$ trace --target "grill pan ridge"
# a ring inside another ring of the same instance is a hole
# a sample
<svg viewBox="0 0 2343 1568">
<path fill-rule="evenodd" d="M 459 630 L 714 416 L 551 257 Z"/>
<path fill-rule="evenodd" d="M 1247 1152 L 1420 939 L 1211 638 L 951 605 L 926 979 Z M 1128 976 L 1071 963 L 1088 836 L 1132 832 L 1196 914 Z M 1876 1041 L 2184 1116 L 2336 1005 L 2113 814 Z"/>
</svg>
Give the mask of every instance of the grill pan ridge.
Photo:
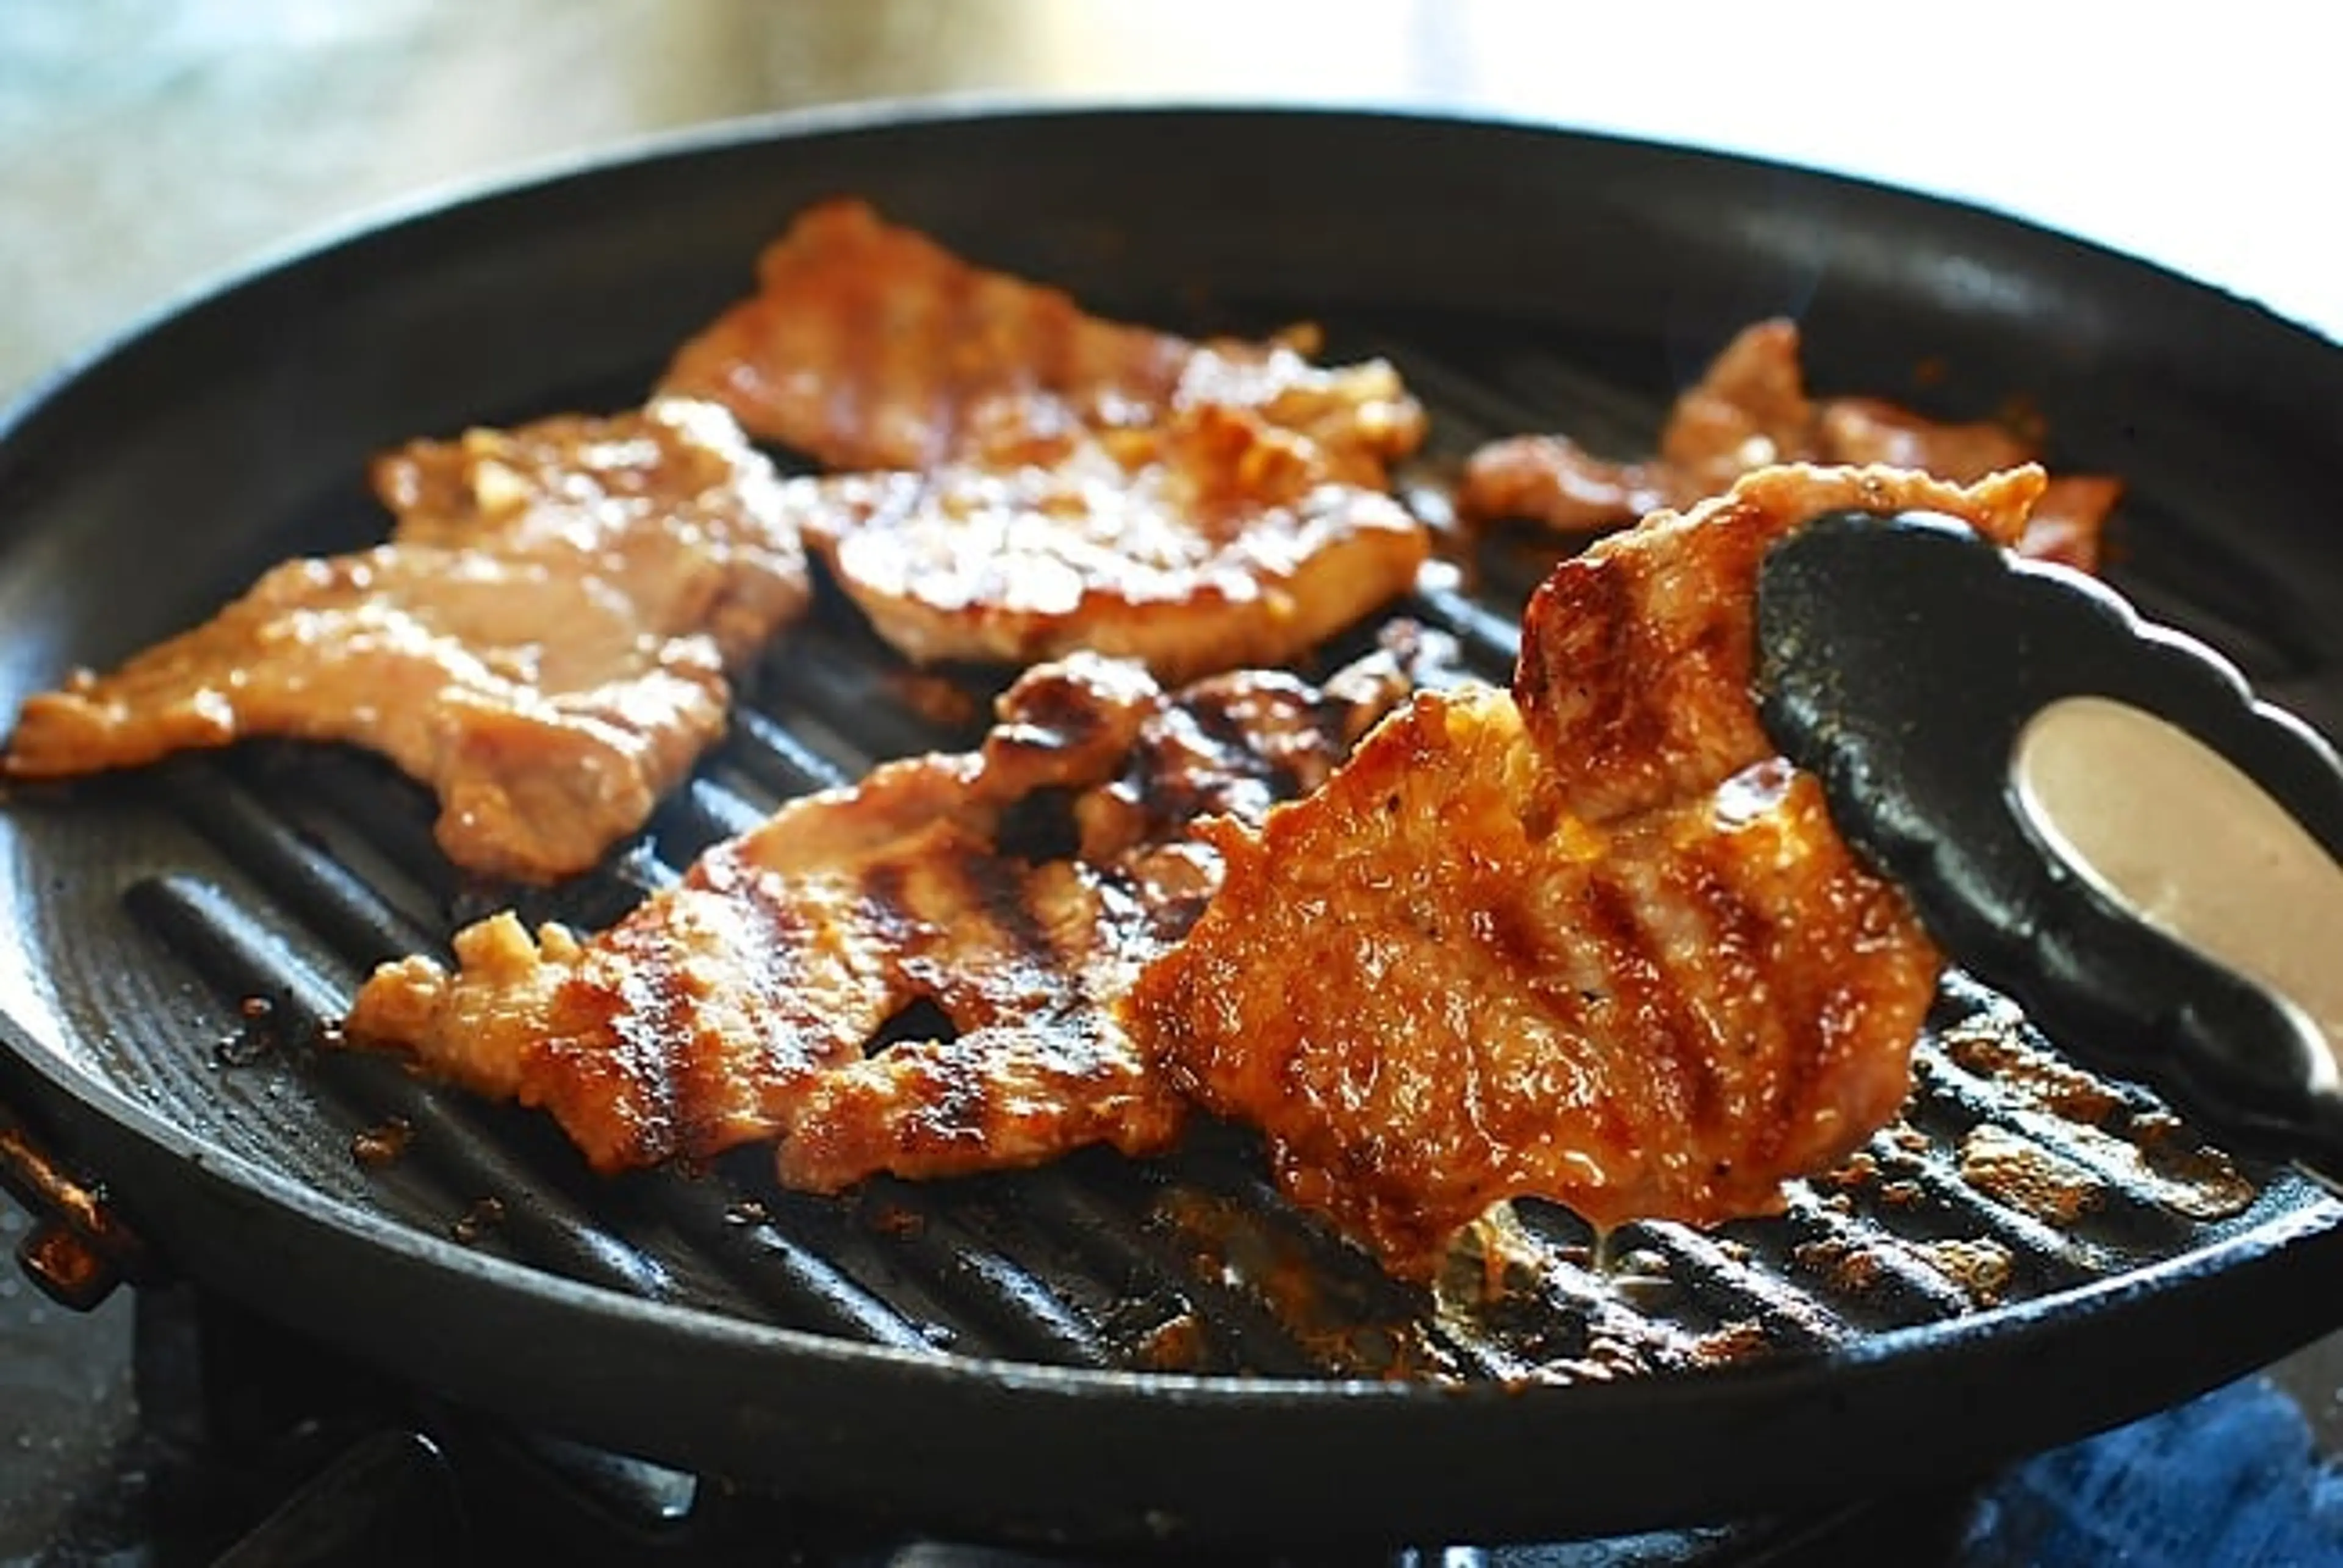
<svg viewBox="0 0 2343 1568">
<path fill-rule="evenodd" d="M 1939 999 L 1906 1127 L 1875 1139 L 1861 1178 L 1799 1187 L 1784 1217 L 1703 1232 L 1632 1226 L 1604 1246 L 1560 1211 L 1523 1204 L 1513 1288 L 1479 1310 L 1403 1289 L 1277 1198 L 1246 1138 L 1212 1127 L 1152 1165 L 1085 1155 L 1050 1171 L 818 1201 L 777 1191 L 755 1151 L 698 1171 L 593 1178 L 545 1121 L 414 1081 L 390 1063 L 313 1048 L 371 963 L 423 950 L 516 893 L 458 879 L 431 845 L 424 793 L 357 754 L 264 743 L 62 789 L 18 790 L 0 817 L 14 934 L 0 951 L 0 1089 L 93 1172 L 182 1271 L 463 1398 L 669 1463 L 1003 1533 L 1081 1541 L 1517 1538 L 1699 1522 L 1977 1463 L 2125 1419 L 2264 1362 L 2328 1325 L 2343 1274 L 2342 1209 L 2287 1169 L 2240 1157 L 2237 1211 L 2185 1213 L 2228 1179 L 2145 1091 L 2072 1075 L 1998 999 L 1956 978 Z M 2236 653 L 2264 685 L 2333 728 L 2343 677 L 2316 607 L 2343 565 L 2300 531 L 2301 505 L 2332 481 L 2338 355 L 2268 318 L 2133 264 L 1979 214 L 1821 176 L 1556 133 L 1396 116 L 1223 111 L 828 116 L 640 156 L 405 221 L 261 275 L 157 326 L 22 410 L 0 441 L 0 664 L 6 700 L 196 619 L 283 554 L 347 548 L 381 528 L 357 480 L 368 452 L 416 434 L 639 399 L 666 347 L 745 285 L 755 246 L 807 199 L 852 188 L 980 259 L 1069 286 L 1095 307 L 1192 331 L 1322 320 L 1332 357 L 1389 355 L 1433 414 L 1434 442 L 1403 493 L 1488 436 L 1545 427 L 1647 442 L 1683 358 L 1755 312 L 1803 305 L 1820 387 L 1904 392 L 1921 353 L 1948 356 L 1944 399 L 2036 394 L 2067 462 L 2127 476 L 2125 588 Z M 877 759 L 970 739 L 906 698 L 900 665 L 830 596 L 749 678 L 729 736 L 635 841 L 586 878 L 518 896 L 525 916 L 598 926 L 786 798 L 853 779 Z M 1393 609 L 1454 634 L 1480 674 L 1503 676 L 1520 601 L 1545 558 L 1503 538 Z M 2043 318 L 1987 317 L 1931 291 L 1933 246 L 2022 273 Z M 1301 190 L 1242 182 L 1209 225 L 1191 186 L 1215 147 L 1268 160 Z M 1494 260 L 1435 256 L 1439 227 L 1481 201 L 1519 218 Z M 1894 266 L 1812 266 L 1833 233 L 1892 235 Z M 954 181 L 998 158 L 1032 178 L 985 205 Z M 100 563 L 121 548 L 169 550 L 185 570 L 106 578 Z M 2181 378 L 2101 407 L 2111 372 L 2144 364 Z M 361 1163 L 352 1142 L 403 1124 L 412 1136 L 396 1159 Z M 2109 297 L 2182 306 L 2128 337 Z M 2036 1184 L 1973 1181 L 1980 1139 Z M 2136 435 L 2216 407 L 2176 449 Z M 1418 207 L 1372 175 L 1391 166 L 1431 188 Z M 1525 256 L 1570 286 L 1532 292 Z M 1864 328 L 1897 320 L 1891 358 Z M 1589 209 L 1625 235 L 1588 238 Z"/>
</svg>

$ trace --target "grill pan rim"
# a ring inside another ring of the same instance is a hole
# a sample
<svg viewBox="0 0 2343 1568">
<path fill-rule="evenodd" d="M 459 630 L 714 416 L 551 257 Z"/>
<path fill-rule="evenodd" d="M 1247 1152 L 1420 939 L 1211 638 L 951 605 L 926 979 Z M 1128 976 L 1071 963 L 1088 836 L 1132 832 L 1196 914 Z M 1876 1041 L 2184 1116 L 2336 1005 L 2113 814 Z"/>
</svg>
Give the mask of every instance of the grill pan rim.
<svg viewBox="0 0 2343 1568">
<path fill-rule="evenodd" d="M 921 1357 L 628 1296 L 474 1252 L 427 1232 L 357 1210 L 171 1125 L 101 1077 L 44 1046 L 13 1019 L 0 1019 L 0 1042 L 42 1082 L 42 1105 L 97 1119 L 99 1140 L 123 1134 L 164 1159 L 191 1163 L 238 1191 L 259 1194 L 301 1222 L 431 1269 L 547 1299 L 588 1318 L 670 1323 L 727 1342 L 833 1367 L 864 1368 L 890 1385 L 982 1390 L 986 1397 L 1033 1403 L 1121 1400 L 1134 1412 L 1154 1402 L 1261 1412 L 1371 1410 L 1405 1422 L 1420 1411 L 1427 1430 L 1460 1411 L 1634 1410 L 1755 1390 L 1780 1401 L 1823 1396 L 1871 1369 L 1939 1375 L 1956 1372 L 1979 1342 L 2020 1349 L 2030 1333 L 2063 1333 L 2199 1277 L 2221 1278 L 2282 1254 L 2309 1256 L 2329 1278 L 2343 1269 L 2343 1210 L 2323 1201 L 2179 1256 L 1989 1312 L 1867 1336 L 1845 1349 L 1621 1384 L 1528 1387 L 1213 1377 L 1081 1370 L 970 1356 Z M 2152 265 L 1981 208 L 1861 181 L 1718 153 L 1571 132 L 1535 124 L 1416 112 L 1270 106 L 877 105 L 766 117 L 648 141 L 516 178 L 496 180 L 358 220 L 174 302 L 35 387 L 0 417 L 0 495 L 7 492 L 15 464 L 50 422 L 72 418 L 74 401 L 189 319 L 243 307 L 330 256 L 348 256 L 500 204 L 708 153 L 820 144 L 822 136 L 1027 121 L 1061 129 L 1100 116 L 1111 120 L 1313 121 L 1321 127 L 1358 123 L 1627 148 L 1638 156 L 1720 173 L 1769 171 L 1936 216 L 1956 211 L 2042 244 L 2120 264 L 2127 273 L 2200 300 L 2209 291 Z M 2254 333 L 2257 354 L 2304 358 L 2325 380 L 2336 378 L 2334 347 L 2258 306 L 2223 298 L 2218 306 Z M 14 517 L 0 520 L 0 542 L 13 544 L 22 531 Z M 71 1150 L 75 1116 L 55 1117 Z"/>
<path fill-rule="evenodd" d="M 2332 1319 L 2318 1303 L 2343 1293 L 2343 1228 L 2325 1203 L 2198 1253 L 2087 1288 L 2076 1311 L 2036 1310 L 2018 1333 L 1989 1333 L 1980 1320 L 1956 1320 L 1916 1349 L 1781 1358 L 1695 1375 L 1569 1386 L 1306 1384 L 1129 1377 L 965 1358 L 900 1359 L 836 1342 L 775 1348 L 780 1332 L 716 1317 L 687 1366 L 623 1379 L 639 1395 L 699 1406 L 709 1376 L 722 1376 L 719 1432 L 699 1409 L 681 1433 L 597 1408 L 541 1417 L 569 1436 L 795 1495 L 809 1487 L 834 1506 L 990 1540 L 1122 1548 L 1391 1545 L 1465 1538 L 1487 1544 L 1711 1523 L 1825 1507 L 1881 1489 L 1952 1484 L 2022 1452 L 2112 1426 L 2239 1374 Z M 538 1352 L 540 1374 L 583 1382 L 593 1362 L 570 1359 L 581 1337 L 618 1354 L 671 1345 L 658 1330 L 695 1314 L 532 1272 L 520 1291 L 502 1289 L 496 1260 L 467 1255 L 452 1271 L 304 1206 L 285 1210 L 269 1244 L 319 1242 L 295 1278 L 238 1271 L 216 1249 L 189 1260 L 189 1277 L 428 1386 L 446 1374 L 445 1351 L 510 1360 L 517 1337 L 478 1332 L 514 1312 L 535 1333 L 547 1303 L 574 1310 Z M 2278 1311 L 2257 1310 L 2216 1364 L 2197 1350 L 2184 1378 L 2138 1364 L 2137 1322 L 2155 1313 L 2167 1335 L 2228 1316 L 2238 1295 L 2290 1286 Z M 402 1332 L 327 1314 L 333 1261 L 355 1249 L 377 1289 L 420 1283 L 433 1300 L 408 1307 Z M 1984 1403 L 1964 1378 L 1982 1351 L 2059 1386 L 2005 1411 Z M 208 1157 L 170 1199 L 182 1215 L 212 1201 L 247 1206 L 255 1194 Z M 1831 1440 L 1860 1413 L 1898 1437 L 1847 1449 Z M 1304 1457 L 1230 1473 L 1211 1450 Z M 122 1167 L 131 1142 L 160 1150 L 140 1129 L 101 1128 Z M 1732 1465 L 1780 1443 L 1802 1460 Z M 1602 1436 L 1599 1448 L 1553 1442 L 1555 1431 Z M 1946 1422 L 1976 1422 L 1948 1439 Z M 853 1403 L 842 1422 L 829 1402 Z"/>
<path fill-rule="evenodd" d="M 98 369 L 181 319 L 300 272 L 335 253 L 379 242 L 396 232 L 426 227 L 452 215 L 629 170 L 782 142 L 807 142 L 829 136 L 1016 120 L 1035 122 L 1191 118 L 1382 122 L 1393 126 L 1478 130 L 1617 149 L 1722 172 L 1786 175 L 1820 188 L 1838 188 L 1938 215 L 1959 214 L 2107 261 L 2193 296 L 2215 295 L 2213 287 L 2155 260 L 1975 199 L 1946 196 L 1791 160 L 1583 127 L 1571 123 L 1494 109 L 1456 113 L 1417 105 L 1170 98 L 1143 100 L 1070 94 L 1037 100 L 1011 94 L 975 91 L 910 97 L 882 97 L 744 116 L 630 137 L 609 146 L 519 162 L 507 168 L 439 181 L 406 196 L 379 202 L 265 248 L 176 289 L 35 376 L 0 406 L 0 453 L 6 453 L 39 418 Z M 2339 347 L 2322 334 L 2249 297 L 2219 293 L 2220 303 L 2320 354 Z M 0 517 L 0 539 L 14 530 L 13 520 Z"/>
<path fill-rule="evenodd" d="M 785 1353 L 873 1362 L 912 1378 L 974 1373 L 1004 1391 L 1059 1396 L 1093 1392 L 1327 1402 L 1435 1401 L 1445 1407 L 1478 1398 L 1512 1406 L 1525 1399 L 1600 1400 L 1665 1385 L 1715 1386 L 1720 1379 L 1756 1386 L 1781 1380 L 1803 1385 L 1817 1374 L 1883 1361 L 1965 1354 L 1975 1339 L 2003 1341 L 2049 1320 L 2088 1319 L 2197 1274 L 2219 1273 L 2284 1248 L 2330 1240 L 2343 1262 L 2343 1201 L 2328 1201 L 2281 1212 L 2205 1247 L 2042 1295 L 1929 1323 L 1884 1330 L 1835 1347 L 1805 1352 L 1785 1351 L 1716 1367 L 1649 1372 L 1618 1382 L 1511 1384 L 1486 1379 L 1448 1382 L 1423 1379 L 1310 1378 L 1092 1369 L 971 1354 L 927 1355 L 644 1298 L 470 1248 L 456 1241 L 374 1216 L 248 1159 L 189 1135 L 102 1081 L 68 1079 L 13 1018 L 0 1012 L 0 1038 L 23 1067 L 40 1074 L 50 1092 L 86 1105 L 156 1151 L 266 1195 L 305 1221 L 384 1246 L 419 1264 L 476 1275 L 488 1283 L 548 1293 L 580 1312 L 669 1318 L 676 1325 Z"/>
</svg>

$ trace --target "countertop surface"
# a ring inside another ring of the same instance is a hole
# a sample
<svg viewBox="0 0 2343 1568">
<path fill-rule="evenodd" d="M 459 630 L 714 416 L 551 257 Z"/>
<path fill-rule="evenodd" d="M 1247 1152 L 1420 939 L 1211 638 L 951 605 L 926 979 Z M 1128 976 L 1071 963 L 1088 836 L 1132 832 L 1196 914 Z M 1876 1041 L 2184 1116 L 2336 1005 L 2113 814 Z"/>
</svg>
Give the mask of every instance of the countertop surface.
<svg viewBox="0 0 2343 1568">
<path fill-rule="evenodd" d="M 2150 22 L 2146 12 L 1977 1 L 1958 9 L 1856 6 L 1585 8 L 1526 0 L 1351 0 L 1340 5 L 1198 0 L 1177 5 L 1077 0 L 0 0 L 0 399 L 9 398 L 141 317 L 224 273 L 383 209 L 684 126 L 827 102 L 947 93 L 1121 98 L 1301 100 L 1469 109 L 1755 153 L 1977 201 L 2169 266 L 2333 337 L 2343 337 L 2343 212 L 2326 166 L 2343 140 L 2343 113 L 2309 11 L 2238 4 Z M 44 1397 L 87 1409 L 94 1443 L 126 1410 L 119 1302 L 90 1320 L 39 1312 L 5 1353 L 56 1356 Z M 2328 1341 L 2278 1369 L 2330 1453 L 2343 1451 L 2343 1343 Z M 0 1445 L 27 1443 L 13 1408 L 0 1411 Z M 0 1303 L 25 1288 L 0 1277 Z"/>
</svg>

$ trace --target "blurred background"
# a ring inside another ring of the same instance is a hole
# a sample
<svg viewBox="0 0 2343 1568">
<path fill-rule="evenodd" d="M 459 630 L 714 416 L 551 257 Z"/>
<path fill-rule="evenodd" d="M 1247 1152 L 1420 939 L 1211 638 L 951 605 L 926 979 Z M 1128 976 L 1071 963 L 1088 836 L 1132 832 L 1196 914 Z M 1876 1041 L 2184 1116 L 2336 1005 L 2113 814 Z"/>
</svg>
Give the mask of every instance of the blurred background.
<svg viewBox="0 0 2343 1568">
<path fill-rule="evenodd" d="M 138 319 L 227 272 L 380 212 L 703 122 L 851 100 L 929 95 L 1378 103 L 1476 111 L 1750 152 L 1975 200 L 2155 260 L 2343 339 L 2343 215 L 2328 165 L 2343 138 L 2332 61 L 2302 11 L 2248 2 L 2158 13 L 2133 7 L 1969 0 L 1961 5 L 1588 5 L 1503 0 L 0 0 L 0 401 L 13 397 Z M 17 1313 L 18 1403 L 0 1411 L 0 1448 L 30 1449 L 27 1497 L 111 1442 L 128 1419 L 126 1299 L 83 1321 L 35 1305 Z M 2343 1449 L 2337 1391 L 2343 1351 L 2329 1343 L 2289 1362 L 2281 1374 L 2331 1453 Z M 18 1514 L 0 1534 L 0 1561 L 44 1537 L 49 1519 Z M 0 1241 L 13 1242 L 22 1218 L 0 1202 Z M 28 1289 L 0 1265 L 0 1299 Z"/>
<path fill-rule="evenodd" d="M 387 205 L 699 122 L 854 99 L 945 93 L 1094 97 L 1286 98 L 1461 107 L 1755 152 L 1978 200 L 2158 261 L 2343 336 L 2343 219 L 2323 165 L 2343 140 L 2330 61 L 2303 12 L 2255 0 L 2156 16 L 2131 7 L 1973 0 L 1956 8 L 1839 4 L 1593 5 L 1532 0 L 0 0 L 0 396 L 201 280 Z"/>
</svg>

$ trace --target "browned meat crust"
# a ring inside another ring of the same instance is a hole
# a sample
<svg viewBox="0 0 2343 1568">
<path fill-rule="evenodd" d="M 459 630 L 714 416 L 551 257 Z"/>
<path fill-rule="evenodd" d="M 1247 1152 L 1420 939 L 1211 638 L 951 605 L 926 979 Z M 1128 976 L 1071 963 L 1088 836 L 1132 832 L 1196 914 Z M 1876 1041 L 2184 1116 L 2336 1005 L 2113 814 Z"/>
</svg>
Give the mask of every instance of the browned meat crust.
<svg viewBox="0 0 2343 1568">
<path fill-rule="evenodd" d="M 1112 441 L 1071 440 L 1046 460 L 1001 470 L 957 464 L 927 474 L 850 477 L 827 482 L 831 503 L 808 509 L 807 532 L 841 585 L 886 639 L 915 659 L 1031 663 L 1082 649 L 1141 659 L 1161 678 L 1174 681 L 1221 669 L 1285 663 L 1408 588 L 1429 552 L 1425 529 L 1382 490 L 1330 480 L 1334 466 L 1322 447 L 1243 408 L 1208 404 L 1173 412 L 1164 424 L 1120 433 Z"/>
<path fill-rule="evenodd" d="M 1814 513 L 1855 504 L 1946 510 L 2001 540 L 2015 537 L 2042 481 L 2029 469 L 1964 489 L 1899 471 L 1765 469 L 1686 516 L 1662 513 L 1564 565 L 1531 601 L 1513 693 L 1424 694 L 1377 729 L 1324 788 L 1251 827 L 1221 823 L 1210 834 L 1228 865 L 1222 887 L 1187 939 L 1145 969 L 1125 1006 L 1131 1028 L 1202 1107 L 1262 1128 L 1282 1184 L 1407 1276 L 1431 1273 L 1450 1237 L 1500 1199 L 1532 1193 L 1563 1201 L 1601 1227 L 1653 1216 L 1702 1222 L 1775 1208 L 1784 1178 L 1828 1167 L 1893 1115 L 1908 1089 L 1908 1055 L 1941 962 L 1897 890 L 1864 870 L 1831 829 L 1815 783 L 1773 755 L 1748 696 L 1755 563 L 1765 544 Z"/>
<path fill-rule="evenodd" d="M 778 1136 L 783 1181 L 827 1191 L 884 1170 L 916 1178 L 1031 1164 L 1100 1141 L 1136 1154 L 1165 1146 L 1186 1110 L 1108 1009 L 1139 966 L 1187 928 L 1218 879 L 1218 859 L 1188 832 L 1199 811 L 1256 820 L 1272 799 L 1319 783 L 1363 731 L 1410 689 L 1412 651 L 1376 654 L 1318 689 L 1279 671 L 1225 675 L 1169 697 L 1136 666 L 1084 656 L 1031 671 L 1011 689 L 981 750 L 883 764 L 860 785 L 792 802 L 754 831 L 709 850 L 679 883 L 590 940 L 499 915 L 458 935 L 456 973 L 419 957 L 383 967 L 362 989 L 345 1032 L 355 1044 L 407 1051 L 425 1070 L 550 1111 L 598 1169 L 621 1169 Z M 1072 791 L 1073 853 L 1035 861 L 1018 853 L 1009 822 L 1044 791 Z M 950 1020 L 947 1036 L 877 1043 L 889 1021 L 924 1002 Z"/>
<path fill-rule="evenodd" d="M 350 556 L 286 562 L 207 624 L 143 652 L 107 677 L 81 672 L 66 689 L 26 702 L 5 757 L 10 777 L 51 778 L 146 763 L 171 752 L 265 734 L 353 742 L 380 752 L 439 794 L 438 840 L 453 861 L 478 871 L 544 879 L 583 869 L 646 819 L 659 797 L 724 728 L 727 668 L 798 614 L 809 596 L 803 550 L 771 468 L 716 407 L 670 399 L 612 419 L 555 417 L 509 432 L 474 430 L 454 443 L 419 442 L 377 463 L 377 488 L 398 518 L 390 543 Z"/>
<path fill-rule="evenodd" d="M 839 198 L 807 209 L 759 257 L 758 294 L 734 307 L 679 349 L 665 378 L 665 389 L 725 403 L 751 433 L 799 449 L 837 469 L 926 469 L 958 460 L 1007 467 L 1028 441 L 1157 425 L 1175 408 L 1208 403 L 1253 408 L 1272 424 L 1306 436 L 1334 455 L 1338 477 L 1379 485 L 1383 463 L 1413 449 L 1423 437 L 1423 413 L 1383 364 L 1317 370 L 1285 344 L 1195 343 L 1174 336 L 1087 317 L 1066 293 L 970 266 L 921 234 L 886 223 L 863 201 Z"/>
<path fill-rule="evenodd" d="M 895 470 L 832 480 L 811 534 L 842 586 L 887 639 L 916 660 L 1031 663 L 1083 649 L 1141 658 L 1165 680 L 1285 661 L 1408 588 L 1429 549 L 1424 529 L 1384 492 L 1388 465 L 1421 442 L 1424 417 L 1386 363 L 1319 368 L 1287 341 L 1200 343 L 1085 317 L 1064 293 L 973 267 L 921 236 L 886 224 L 861 202 L 836 201 L 809 209 L 762 256 L 759 294 L 732 309 L 679 353 L 666 385 L 726 401 L 753 432 L 800 447 L 840 467 Z"/>
<path fill-rule="evenodd" d="M 922 234 L 885 223 L 866 202 L 838 198 L 806 210 L 759 258 L 757 294 L 735 306 L 678 351 L 663 383 L 667 390 L 725 403 L 749 430 L 841 468 L 924 468 L 967 454 L 977 440 L 978 410 L 985 405 L 1018 404 L 1017 425 L 1055 430 L 1123 422 L 1127 407 L 1142 422 L 1175 388 L 1192 346 L 1173 337 L 1086 317 L 1066 293 L 972 267 Z"/>
<path fill-rule="evenodd" d="M 1469 520 L 1526 518 L 1563 533 L 1591 533 L 1629 524 L 1654 509 L 1688 508 L 1729 487 L 1740 477 L 1765 465 L 1796 462 L 1910 468 L 1964 484 L 2039 459 L 2038 444 L 2002 423 L 1940 423 L 1877 398 L 1852 397 L 1811 400 L 1805 390 L 1798 329 L 1791 321 L 1777 319 L 1753 324 L 1728 344 L 1700 379 L 1678 398 L 1663 429 L 1656 460 L 1616 462 L 1594 457 L 1563 435 L 1529 435 L 1493 442 L 1471 455 L 1457 497 L 1458 515 Z M 2024 554 L 2096 571 L 2106 523 L 2121 494 L 2118 481 L 2097 476 L 2052 480 L 2017 548 Z"/>
<path fill-rule="evenodd" d="M 1537 749 L 1578 816 L 1598 822 L 1706 789 L 1773 751 L 1750 699 L 1756 574 L 1765 548 L 1801 522 L 1825 510 L 1932 510 L 1958 518 L 2000 544 L 2020 538 L 2045 483 L 2039 469 L 2026 467 L 1965 487 L 1905 470 L 1789 467 L 1761 470 L 1686 513 L 1661 512 L 1561 563 L 1537 589 L 1525 611 L 1514 691 Z"/>
</svg>

